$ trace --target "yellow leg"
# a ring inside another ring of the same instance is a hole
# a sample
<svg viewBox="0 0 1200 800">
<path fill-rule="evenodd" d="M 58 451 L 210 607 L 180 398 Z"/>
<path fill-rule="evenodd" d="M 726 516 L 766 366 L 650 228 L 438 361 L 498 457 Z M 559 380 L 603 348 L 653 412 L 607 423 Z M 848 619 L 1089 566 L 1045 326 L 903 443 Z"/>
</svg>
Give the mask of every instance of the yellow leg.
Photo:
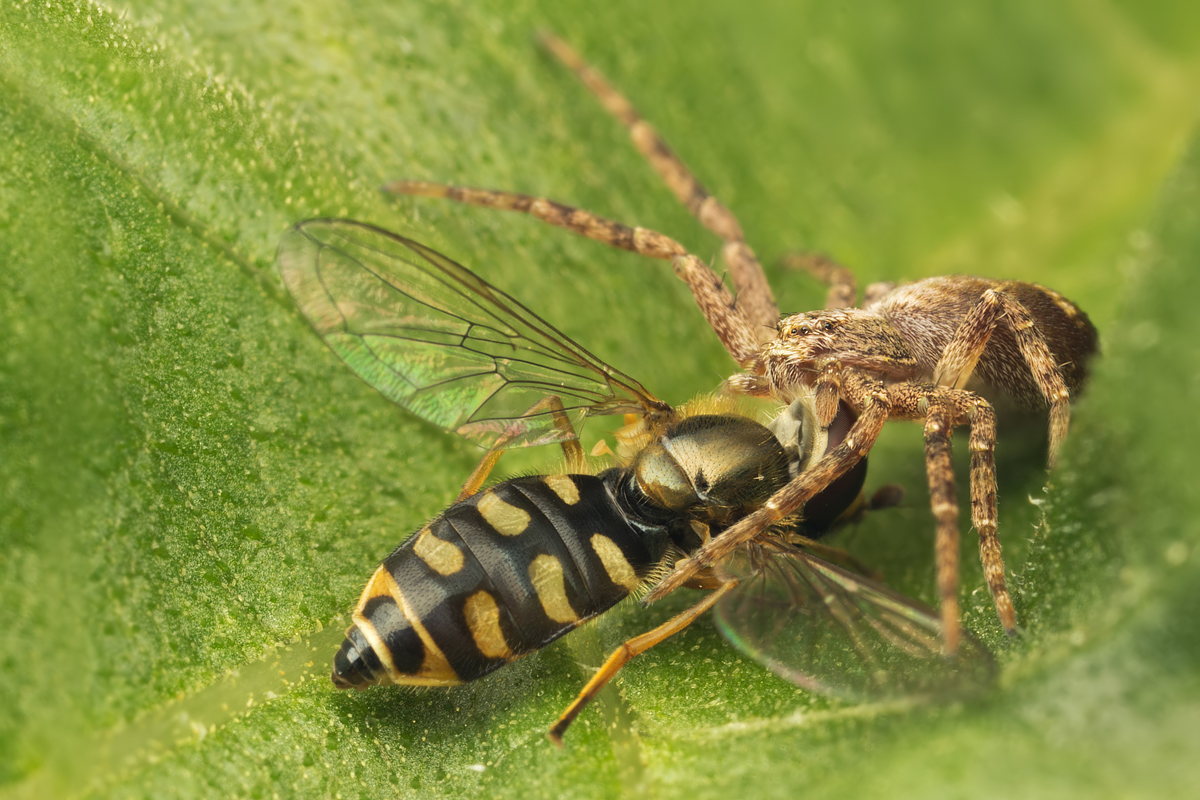
<svg viewBox="0 0 1200 800">
<path fill-rule="evenodd" d="M 615 650 L 593 678 L 586 684 L 577 697 L 548 732 L 549 739 L 561 747 L 563 734 L 577 716 L 594 697 L 620 670 L 629 660 L 681 631 L 714 606 L 716 602 L 738 584 L 737 579 L 731 579 L 720 584 L 718 588 L 698 603 L 650 631 L 625 642 Z"/>
<path fill-rule="evenodd" d="M 560 398 L 556 395 L 550 395 L 531 406 L 522 416 L 530 416 L 549 409 L 554 417 L 555 426 L 571 437 L 561 442 L 567 462 L 567 469 L 572 472 L 582 472 L 586 470 L 586 463 L 583 451 L 570 420 L 566 415 Z M 472 496 L 478 492 L 494 468 L 507 444 L 513 437 L 514 433 L 506 432 L 500 436 L 485 454 L 464 483 L 455 502 L 461 501 Z"/>
</svg>

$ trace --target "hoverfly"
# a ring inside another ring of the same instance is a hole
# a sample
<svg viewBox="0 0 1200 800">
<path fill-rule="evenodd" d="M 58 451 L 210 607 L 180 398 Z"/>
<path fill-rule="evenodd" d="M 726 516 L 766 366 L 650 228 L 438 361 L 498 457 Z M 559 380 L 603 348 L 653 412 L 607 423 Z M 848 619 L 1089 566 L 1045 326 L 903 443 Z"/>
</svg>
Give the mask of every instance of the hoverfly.
<svg viewBox="0 0 1200 800">
<path fill-rule="evenodd" d="M 393 232 L 351 220 L 317 219 L 300 223 L 282 237 L 277 260 L 285 284 L 318 334 L 362 379 L 411 412 L 488 449 L 457 501 L 388 556 L 370 579 L 334 663 L 332 680 L 340 688 L 385 684 L 448 686 L 475 679 L 549 643 L 650 585 L 671 566 L 766 502 L 775 491 L 826 453 L 852 423 L 847 417 L 824 429 L 815 423 L 812 397 L 799 399 L 767 427 L 717 399 L 677 409 L 654 397 L 640 383 L 598 359 L 508 295 L 441 254 Z M 942 658 L 938 614 L 855 572 L 815 556 L 824 547 L 811 539 L 861 503 L 865 464 L 854 474 L 825 488 L 809 505 L 809 519 L 787 518 L 688 584 L 712 591 L 696 605 L 618 648 L 549 732 L 555 742 L 587 702 L 631 657 L 668 638 L 714 607 L 718 628 L 736 647 L 794 683 L 828 694 L 868 698 L 954 693 L 983 684 L 994 671 L 991 655 L 971 638 L 953 661 Z M 510 446 L 561 443 L 572 473 L 518 478 L 482 488 L 500 453 Z M 620 432 L 622 464 L 589 474 L 576 433 L 587 416 L 631 413 L 641 417 Z"/>
</svg>

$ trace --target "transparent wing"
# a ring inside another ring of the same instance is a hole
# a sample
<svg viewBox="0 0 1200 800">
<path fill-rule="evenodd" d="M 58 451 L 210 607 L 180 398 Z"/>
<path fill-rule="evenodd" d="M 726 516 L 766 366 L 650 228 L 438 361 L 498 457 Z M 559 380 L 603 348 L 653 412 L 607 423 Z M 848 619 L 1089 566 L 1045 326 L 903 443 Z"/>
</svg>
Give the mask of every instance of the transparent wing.
<svg viewBox="0 0 1200 800">
<path fill-rule="evenodd" d="M 392 232 L 352 220 L 316 219 L 297 224 L 282 237 L 276 259 L 285 284 L 316 332 L 363 379 L 393 401 L 422 418 L 488 447 L 503 433 L 511 436 L 504 447 L 540 444 L 571 438 L 542 401 L 556 394 L 575 429 L 587 415 L 670 410 L 634 380 L 600 361 L 511 297 L 438 252 Z"/>
<path fill-rule="evenodd" d="M 725 569 L 742 580 L 717 606 L 715 616 L 719 630 L 735 646 L 785 679 L 818 693 L 856 700 L 914 699 L 965 695 L 990 683 L 996 671 L 990 651 L 965 632 L 957 655 L 952 659 L 942 656 L 938 613 L 871 580 L 831 564 L 794 547 L 771 542 L 742 551 Z"/>
</svg>

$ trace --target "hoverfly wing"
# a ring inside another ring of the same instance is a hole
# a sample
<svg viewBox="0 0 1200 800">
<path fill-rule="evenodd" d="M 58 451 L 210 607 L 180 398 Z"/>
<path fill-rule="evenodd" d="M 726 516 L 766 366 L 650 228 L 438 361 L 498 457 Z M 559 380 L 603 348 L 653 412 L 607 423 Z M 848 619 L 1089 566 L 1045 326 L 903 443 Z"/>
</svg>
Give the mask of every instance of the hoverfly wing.
<svg viewBox="0 0 1200 800">
<path fill-rule="evenodd" d="M 514 299 L 450 259 L 417 242 L 369 224 L 340 219 L 313 219 L 295 225 L 281 240 L 276 260 L 285 284 L 316 332 L 359 376 L 391 400 L 420 417 L 486 447 L 507 433 L 506 447 L 549 443 L 571 438 L 540 401 L 556 394 L 575 428 L 589 415 L 669 410 L 636 381 L 602 362 Z"/>
<path fill-rule="evenodd" d="M 946 698 L 968 694 L 989 684 L 995 675 L 995 660 L 986 648 L 965 631 L 957 654 L 952 659 L 942 655 L 940 619 L 937 612 L 865 577 L 835 566 L 791 545 L 753 546 L 738 554 L 725 568 L 741 583 L 719 602 L 714 615 L 719 629 L 732 644 L 786 680 L 818 693 L 856 701 Z"/>
</svg>

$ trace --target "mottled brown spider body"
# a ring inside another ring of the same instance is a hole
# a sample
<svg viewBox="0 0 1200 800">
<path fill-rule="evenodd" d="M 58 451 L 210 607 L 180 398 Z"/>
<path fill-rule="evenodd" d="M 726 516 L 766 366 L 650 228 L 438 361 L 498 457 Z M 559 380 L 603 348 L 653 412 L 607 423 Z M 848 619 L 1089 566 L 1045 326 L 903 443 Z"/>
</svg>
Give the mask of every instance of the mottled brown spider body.
<svg viewBox="0 0 1200 800">
<path fill-rule="evenodd" d="M 939 361 L 970 311 L 989 290 L 1006 294 L 1028 311 L 1037 329 L 1046 341 L 1072 398 L 1079 393 L 1087 374 L 1087 359 L 1098 350 L 1097 333 L 1084 312 L 1059 293 L 1036 284 L 1018 281 L 1002 281 L 970 276 L 957 275 L 930 278 L 901 286 L 865 307 L 865 311 L 885 318 L 899 333 L 918 362 L 921 372 L 915 379 L 940 381 L 935 373 Z M 993 334 L 990 344 L 981 356 L 969 381 L 956 387 L 976 391 L 995 402 L 1004 397 L 1025 409 L 1043 409 L 1047 404 L 1021 355 L 1014 332 L 1002 326 Z"/>
<path fill-rule="evenodd" d="M 1050 411 L 1050 465 L 1069 427 L 1069 403 L 1083 387 L 1088 360 L 1098 351 L 1097 333 L 1084 312 L 1060 294 L 1034 283 L 949 275 L 897 286 L 883 285 L 870 288 L 865 308 L 839 307 L 787 316 L 779 321 L 776 338 L 765 344 L 747 373 L 728 382 L 734 390 L 789 402 L 807 387 L 815 388 L 817 417 L 823 424 L 832 419 L 840 399 L 862 416 L 847 438 L 851 446 L 832 455 L 830 477 L 836 477 L 869 450 L 886 419 L 925 420 L 926 459 L 932 509 L 937 520 L 937 562 L 946 646 L 952 652 L 958 639 L 958 510 L 950 447 L 950 430 L 957 425 L 970 425 L 972 519 L 978 534 L 985 575 L 1002 623 L 1011 634 L 1015 629 L 1015 616 L 1006 586 L 996 527 L 997 518 L 994 463 L 995 419 L 992 404 Z M 855 291 L 849 272 L 822 259 L 797 259 L 794 264 L 830 281 L 829 303 L 853 302 Z M 780 497 L 781 509 L 796 501 Z"/>
<path fill-rule="evenodd" d="M 1097 351 L 1097 334 L 1084 313 L 1066 298 L 1038 284 L 963 276 L 934 277 L 903 285 L 879 284 L 866 287 L 863 307 L 856 308 L 856 282 L 848 270 L 823 257 L 793 256 L 787 261 L 828 283 L 827 309 L 781 318 L 759 262 L 734 215 L 705 190 L 675 153 L 624 97 L 561 40 L 543 34 L 542 45 L 576 74 L 628 131 L 635 146 L 697 219 L 723 240 L 722 255 L 737 297 L 708 265 L 661 232 L 627 226 L 583 210 L 535 196 L 404 180 L 387 187 L 396 193 L 440 197 L 481 206 L 520 212 L 608 245 L 671 262 L 725 348 L 745 372 L 727 381 L 729 389 L 791 403 L 804 385 L 814 387 L 818 422 L 828 427 L 842 401 L 859 415 L 842 442 L 763 505 L 679 563 L 644 599 L 649 603 L 685 584 L 791 514 L 849 470 L 871 449 L 884 423 L 890 419 L 923 420 L 931 506 L 937 522 L 936 557 L 945 650 L 955 652 L 960 636 L 958 601 L 958 508 L 949 437 L 954 426 L 970 426 L 972 522 L 979 536 L 985 576 L 1003 626 L 1011 633 L 1016 624 L 996 535 L 995 414 L 992 404 L 1049 410 L 1051 466 L 1069 427 L 1070 403 L 1084 385 L 1088 358 Z"/>
<path fill-rule="evenodd" d="M 930 278 L 890 288 L 861 308 L 834 308 L 786 316 L 779 321 L 777 337 L 763 346 L 760 359 L 764 382 L 739 378 L 741 392 L 769 395 L 789 403 L 799 386 L 816 384 L 821 365 L 831 359 L 846 367 L 857 368 L 888 381 L 913 381 L 965 389 L 983 396 L 995 405 L 1032 411 L 1048 409 L 1053 405 L 1023 355 L 1017 332 L 1005 325 L 997 326 L 975 364 L 959 370 L 957 374 L 938 374 L 939 366 L 968 315 L 988 291 L 1004 294 L 1027 311 L 1035 329 L 1041 333 L 1071 399 L 1078 395 L 1087 377 L 1087 361 L 1098 349 L 1097 333 L 1084 312 L 1057 292 L 1032 283 L 957 275 Z"/>
</svg>

